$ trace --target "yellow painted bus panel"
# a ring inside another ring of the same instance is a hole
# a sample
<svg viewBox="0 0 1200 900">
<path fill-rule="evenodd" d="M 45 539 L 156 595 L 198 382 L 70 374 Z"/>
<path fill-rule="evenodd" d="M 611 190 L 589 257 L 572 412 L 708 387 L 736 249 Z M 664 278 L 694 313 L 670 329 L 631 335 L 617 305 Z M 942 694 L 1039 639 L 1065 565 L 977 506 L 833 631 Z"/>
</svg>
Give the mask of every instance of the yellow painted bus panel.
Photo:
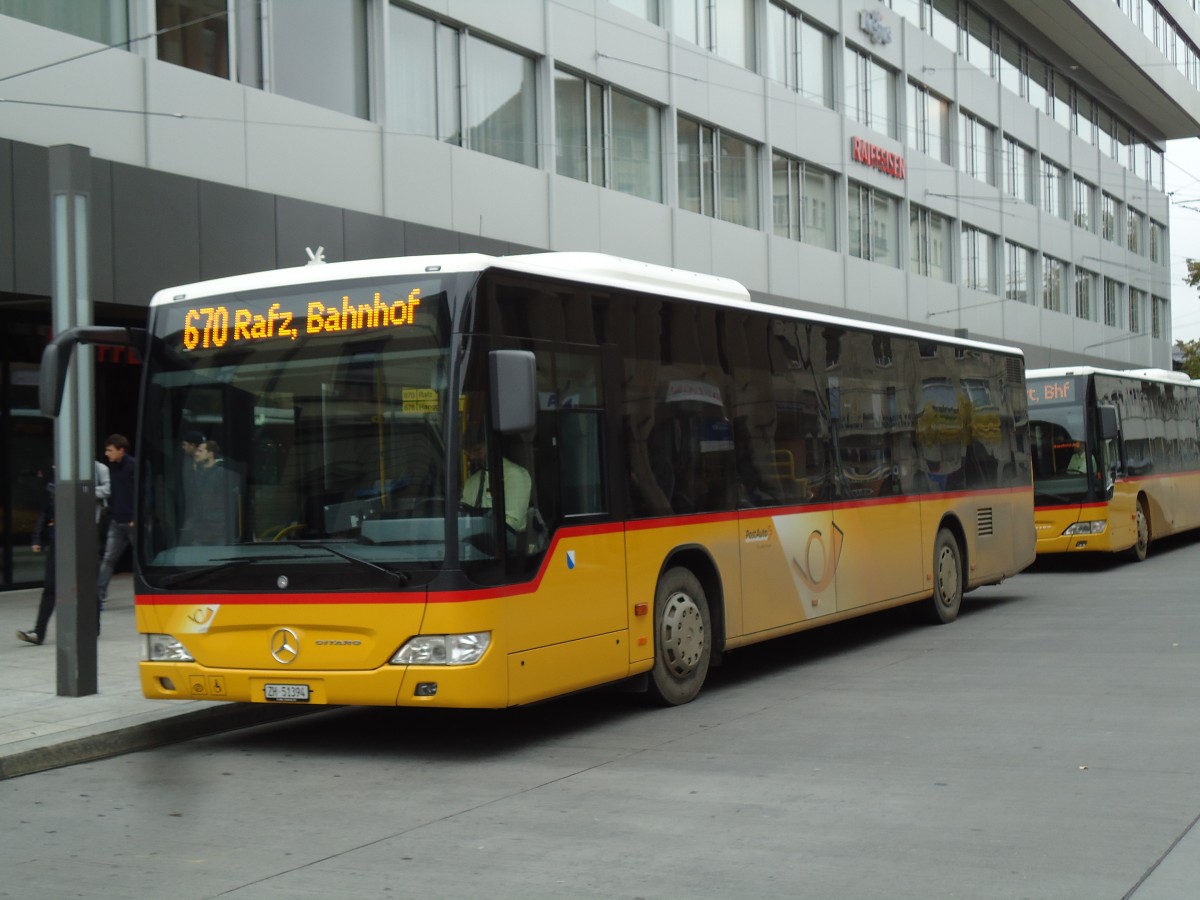
<svg viewBox="0 0 1200 900">
<path fill-rule="evenodd" d="M 599 684 L 623 679 L 630 674 L 627 632 L 618 632 L 510 654 L 508 658 L 509 702 L 513 705 L 533 702 Z"/>
<path fill-rule="evenodd" d="M 835 577 L 842 550 L 842 536 L 834 530 L 832 510 L 826 507 L 803 512 L 778 515 L 746 512 L 740 518 L 742 596 L 746 599 L 743 605 L 744 634 L 753 634 L 832 614 L 838 609 Z"/>
<path fill-rule="evenodd" d="M 932 558 L 932 550 L 927 554 L 923 551 L 921 504 L 917 502 L 900 502 L 877 505 L 861 505 L 836 509 L 833 522 L 841 535 L 841 560 L 837 568 L 838 611 L 843 612 L 918 593 L 929 588 L 923 576 L 926 567 L 925 556 Z"/>
<path fill-rule="evenodd" d="M 741 586 L 737 574 L 739 570 L 739 528 L 736 518 L 721 516 L 705 521 L 689 521 L 683 524 L 665 524 L 657 527 L 652 520 L 627 526 L 625 534 L 627 567 L 628 601 L 632 607 L 645 603 L 650 613 L 633 622 L 631 629 L 631 662 L 653 659 L 654 650 L 651 635 L 655 592 L 664 563 L 671 552 L 681 547 L 697 548 L 711 558 L 719 574 L 724 598 L 708 597 L 710 608 L 714 610 L 723 599 L 726 635 L 740 635 L 743 629 Z"/>
<path fill-rule="evenodd" d="M 622 531 L 614 529 L 602 532 L 568 531 L 554 543 L 539 584 L 529 586 L 529 592 L 506 599 L 503 618 L 510 652 L 546 646 L 627 629 L 631 618 L 624 579 L 624 537 Z"/>
<path fill-rule="evenodd" d="M 168 604 L 138 603 L 136 613 L 139 633 L 168 633 L 181 641 L 201 666 L 214 669 L 255 667 L 270 670 L 288 671 L 295 668 L 322 671 L 373 670 L 386 663 L 408 637 L 420 632 L 425 594 L 402 595 L 407 602 L 360 603 L 312 602 L 278 604 L 220 603 L 221 595 L 211 595 L 191 604 Z M 289 632 L 295 651 L 287 650 L 285 663 L 276 657 L 276 642 L 287 637 L 282 631 Z"/>
</svg>

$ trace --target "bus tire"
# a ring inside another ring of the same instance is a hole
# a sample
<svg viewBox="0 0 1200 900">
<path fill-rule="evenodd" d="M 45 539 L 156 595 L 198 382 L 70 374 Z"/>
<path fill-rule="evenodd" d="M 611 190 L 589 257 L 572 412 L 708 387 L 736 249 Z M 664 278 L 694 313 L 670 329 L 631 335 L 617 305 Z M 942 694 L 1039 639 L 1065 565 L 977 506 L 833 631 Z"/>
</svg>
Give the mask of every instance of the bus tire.
<svg viewBox="0 0 1200 900">
<path fill-rule="evenodd" d="M 1136 536 L 1135 543 L 1131 549 L 1132 555 L 1136 561 L 1143 561 L 1147 558 L 1151 540 L 1150 526 L 1144 498 L 1139 496 L 1135 514 L 1136 524 Z"/>
<path fill-rule="evenodd" d="M 694 699 L 700 691 L 708 672 L 712 650 L 711 616 L 703 586 L 693 572 L 684 567 L 674 567 L 663 573 L 656 590 L 654 612 L 654 636 L 655 656 L 648 687 L 649 698 L 658 704 L 672 706 L 684 704 Z"/>
<path fill-rule="evenodd" d="M 962 552 L 957 540 L 949 529 L 941 528 L 936 538 L 933 557 L 933 592 L 926 605 L 928 621 L 934 624 L 949 624 L 959 616 L 963 594 L 963 577 Z"/>
</svg>

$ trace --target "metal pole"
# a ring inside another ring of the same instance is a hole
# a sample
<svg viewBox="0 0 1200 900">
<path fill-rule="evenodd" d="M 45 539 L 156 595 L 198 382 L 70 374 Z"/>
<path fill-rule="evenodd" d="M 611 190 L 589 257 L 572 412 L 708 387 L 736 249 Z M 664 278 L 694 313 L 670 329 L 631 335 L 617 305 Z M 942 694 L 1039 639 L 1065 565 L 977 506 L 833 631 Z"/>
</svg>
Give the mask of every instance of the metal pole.
<svg viewBox="0 0 1200 900">
<path fill-rule="evenodd" d="M 68 374 L 62 408 L 55 430 L 55 524 L 57 693 L 61 696 L 83 696 L 97 693 L 97 648 L 98 614 L 96 591 L 97 564 L 93 448 L 93 355 L 90 347 L 78 346 Z M 52 327 L 55 334 L 91 322 L 89 247 L 90 150 L 63 144 L 49 149 L 52 267 Z"/>
</svg>

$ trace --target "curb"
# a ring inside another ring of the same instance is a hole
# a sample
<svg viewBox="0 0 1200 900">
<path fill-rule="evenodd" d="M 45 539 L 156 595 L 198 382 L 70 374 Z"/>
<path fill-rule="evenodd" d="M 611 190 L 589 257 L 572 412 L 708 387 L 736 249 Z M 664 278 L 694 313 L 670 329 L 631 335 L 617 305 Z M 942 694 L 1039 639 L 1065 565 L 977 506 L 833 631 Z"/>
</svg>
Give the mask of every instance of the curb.
<svg viewBox="0 0 1200 900">
<path fill-rule="evenodd" d="M 308 708 L 231 704 L 173 715 L 113 730 L 14 753 L 0 759 L 0 781 L 81 763 L 94 761 L 229 731 L 282 721 L 337 707 L 327 706 Z"/>
</svg>

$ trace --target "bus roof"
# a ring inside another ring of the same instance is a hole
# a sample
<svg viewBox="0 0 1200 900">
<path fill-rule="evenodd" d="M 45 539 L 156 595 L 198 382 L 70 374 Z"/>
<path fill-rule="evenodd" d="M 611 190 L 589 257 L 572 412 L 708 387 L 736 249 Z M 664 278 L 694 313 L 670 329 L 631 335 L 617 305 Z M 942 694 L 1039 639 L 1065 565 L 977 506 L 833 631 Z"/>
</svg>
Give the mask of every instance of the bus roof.
<svg viewBox="0 0 1200 900">
<path fill-rule="evenodd" d="M 1027 379 L 1044 378 L 1059 378 L 1073 376 L 1082 376 L 1098 374 L 1113 377 L 1122 377 L 1142 381 L 1150 381 L 1178 385 L 1194 385 L 1198 384 L 1183 372 L 1156 368 L 1120 370 L 1089 366 L 1068 366 L 1062 367 L 1031 369 L 1026 372 Z"/>
<path fill-rule="evenodd" d="M 894 335 L 928 340 L 1022 356 L 1019 348 L 891 325 L 753 301 L 747 288 L 733 279 L 709 275 L 593 252 L 556 251 L 504 256 L 469 253 L 383 258 L 316 264 L 225 277 L 158 290 L 150 302 L 152 307 L 213 295 L 324 283 L 329 281 L 442 273 L 468 273 L 496 269 L 620 289 L 648 291 L 665 296 L 778 315 L 827 325 L 879 331 Z"/>
</svg>

